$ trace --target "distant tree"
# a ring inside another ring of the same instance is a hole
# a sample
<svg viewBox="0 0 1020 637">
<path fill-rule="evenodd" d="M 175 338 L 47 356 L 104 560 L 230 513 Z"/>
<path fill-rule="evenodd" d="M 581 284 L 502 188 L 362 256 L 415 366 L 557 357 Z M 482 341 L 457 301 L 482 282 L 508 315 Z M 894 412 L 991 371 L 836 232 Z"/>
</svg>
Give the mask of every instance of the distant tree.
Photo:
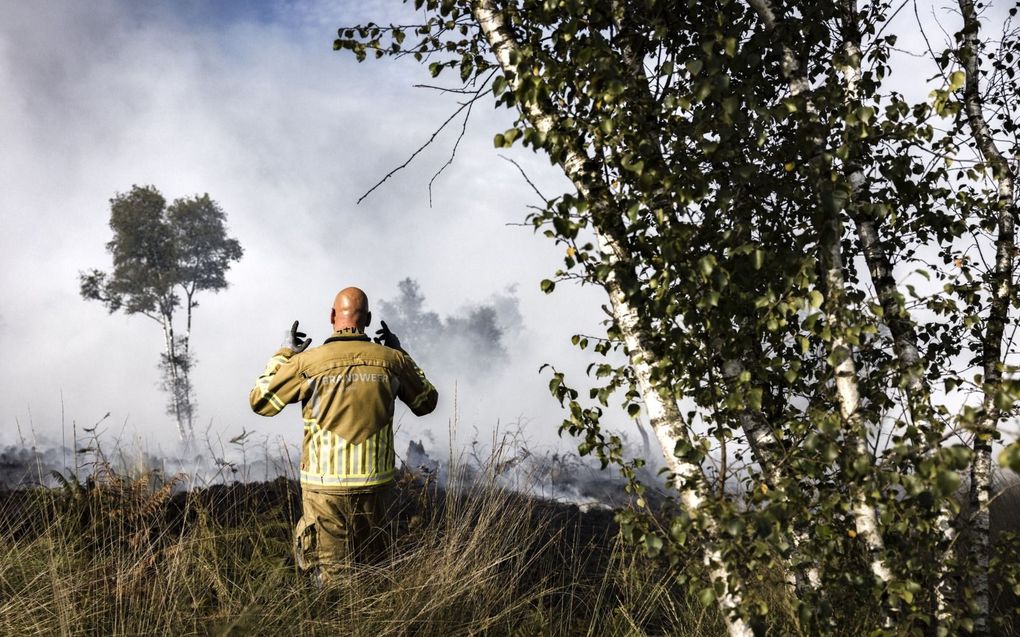
<svg viewBox="0 0 1020 637">
<path fill-rule="evenodd" d="M 521 329 L 521 318 L 515 293 L 512 287 L 505 293 L 497 293 L 481 304 L 463 308 L 460 312 L 442 317 L 437 313 L 426 308 L 426 298 L 416 279 L 406 278 L 398 283 L 399 296 L 393 300 L 380 300 L 378 313 L 401 337 L 418 358 L 430 365 L 435 365 L 460 373 L 483 374 L 495 371 L 497 363 L 507 360 L 506 338 Z"/>
<path fill-rule="evenodd" d="M 111 209 L 110 224 L 114 237 L 106 246 L 113 259 L 113 269 L 108 272 L 95 269 L 79 273 L 82 298 L 101 301 L 111 313 L 121 310 L 128 314 L 140 314 L 160 323 L 163 329 L 165 350 L 161 358 L 165 389 L 169 394 L 168 412 L 175 417 L 181 438 L 186 441 L 192 434 L 195 403 L 189 374 L 194 361 L 190 346 L 193 310 L 198 304 L 195 298 L 199 291 L 220 291 L 228 286 L 226 275 L 231 263 L 240 259 L 244 251 L 237 240 L 227 236 L 225 211 L 206 194 L 176 199 L 168 206 L 164 197 L 155 187 L 134 185 L 129 192 L 116 194 L 110 201 Z M 183 305 L 185 319 L 184 334 L 176 333 L 174 320 L 177 310 Z"/>
<path fill-rule="evenodd" d="M 411 339 L 420 343 L 415 349 L 419 347 L 427 348 L 439 338 L 443 330 L 443 322 L 437 313 L 425 310 L 425 298 L 417 281 L 410 278 L 406 278 L 398 283 L 399 297 L 393 301 L 381 300 L 380 307 L 383 316 L 394 325 L 394 329 L 407 334 Z"/>
</svg>

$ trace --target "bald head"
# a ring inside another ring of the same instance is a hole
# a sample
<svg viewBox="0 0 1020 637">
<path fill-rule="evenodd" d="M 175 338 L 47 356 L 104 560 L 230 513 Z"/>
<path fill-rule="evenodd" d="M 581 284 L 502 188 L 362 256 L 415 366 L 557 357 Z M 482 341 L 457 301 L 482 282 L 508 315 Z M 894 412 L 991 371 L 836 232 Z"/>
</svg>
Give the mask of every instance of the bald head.
<svg viewBox="0 0 1020 637">
<path fill-rule="evenodd" d="M 354 287 L 349 287 L 338 292 L 335 298 L 331 312 L 330 319 L 335 331 L 352 328 L 363 330 L 370 324 L 371 320 L 367 295 L 361 289 Z"/>
</svg>

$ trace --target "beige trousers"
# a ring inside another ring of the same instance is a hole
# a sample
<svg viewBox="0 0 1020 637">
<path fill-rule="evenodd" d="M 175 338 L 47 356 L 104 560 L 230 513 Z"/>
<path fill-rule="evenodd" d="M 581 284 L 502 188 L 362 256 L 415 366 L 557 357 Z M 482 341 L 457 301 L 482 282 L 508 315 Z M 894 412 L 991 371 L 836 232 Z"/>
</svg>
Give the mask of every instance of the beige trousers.
<svg viewBox="0 0 1020 637">
<path fill-rule="evenodd" d="M 324 574 L 342 571 L 354 563 L 372 563 L 385 556 L 393 533 L 393 523 L 390 511 L 393 501 L 393 485 L 387 484 L 370 490 L 344 493 L 317 491 L 302 486 L 302 514 L 295 531 L 295 557 L 299 570 L 305 572 L 315 569 Z"/>
</svg>

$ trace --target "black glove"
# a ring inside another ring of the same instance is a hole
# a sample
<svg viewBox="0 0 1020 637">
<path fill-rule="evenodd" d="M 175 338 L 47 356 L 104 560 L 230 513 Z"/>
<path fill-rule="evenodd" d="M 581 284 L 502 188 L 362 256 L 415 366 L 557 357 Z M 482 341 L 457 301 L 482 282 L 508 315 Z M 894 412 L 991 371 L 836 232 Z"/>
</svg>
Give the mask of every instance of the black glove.
<svg viewBox="0 0 1020 637">
<path fill-rule="evenodd" d="M 298 330 L 299 321 L 295 320 L 289 332 L 285 337 L 282 347 L 287 347 L 292 349 L 295 354 L 302 352 L 309 346 L 312 340 L 311 338 L 306 338 L 306 334 Z"/>
<path fill-rule="evenodd" d="M 400 349 L 400 341 L 398 337 L 390 331 L 385 321 L 381 321 L 381 329 L 377 330 L 374 341 L 379 344 L 395 349 Z"/>
</svg>

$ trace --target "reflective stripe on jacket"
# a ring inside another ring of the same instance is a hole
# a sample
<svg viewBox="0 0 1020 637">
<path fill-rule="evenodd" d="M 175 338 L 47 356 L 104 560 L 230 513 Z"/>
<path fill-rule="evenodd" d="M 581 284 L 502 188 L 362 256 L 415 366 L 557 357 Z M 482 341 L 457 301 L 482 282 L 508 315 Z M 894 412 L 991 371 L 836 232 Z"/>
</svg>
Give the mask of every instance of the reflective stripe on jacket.
<svg viewBox="0 0 1020 637">
<path fill-rule="evenodd" d="M 301 482 L 320 490 L 348 491 L 384 484 L 393 480 L 395 465 L 392 424 L 396 397 L 405 403 L 415 415 L 421 416 L 435 410 L 439 394 L 412 359 L 404 352 L 373 343 L 365 334 L 345 331 L 336 333 L 321 346 L 296 354 L 289 348 L 282 348 L 274 354 L 250 394 L 250 404 L 255 412 L 264 416 L 275 416 L 286 404 L 302 402 L 304 433 L 301 463 Z"/>
</svg>

